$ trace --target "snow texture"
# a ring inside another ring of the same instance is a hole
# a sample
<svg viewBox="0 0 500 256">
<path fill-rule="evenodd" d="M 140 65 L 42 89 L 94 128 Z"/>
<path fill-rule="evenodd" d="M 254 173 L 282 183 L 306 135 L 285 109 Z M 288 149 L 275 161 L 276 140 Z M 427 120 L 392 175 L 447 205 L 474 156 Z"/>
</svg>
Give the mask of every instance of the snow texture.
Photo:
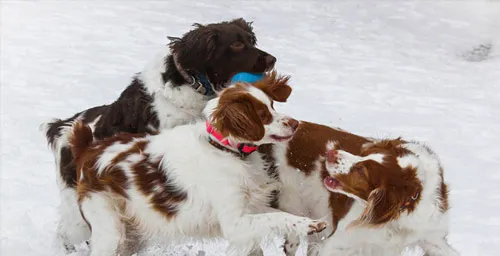
<svg viewBox="0 0 500 256">
<path fill-rule="evenodd" d="M 55 247 L 56 211 L 58 200 L 53 158 L 38 127 L 40 123 L 54 117 L 67 117 L 81 110 L 114 101 L 136 72 L 167 42 L 166 36 L 178 36 L 187 31 L 194 22 L 209 23 L 242 16 L 253 21 L 261 47 L 278 57 L 277 70 L 292 75 L 293 93 L 288 103 L 278 105 L 280 109 L 300 119 L 341 127 L 355 133 L 379 138 L 401 136 L 426 142 L 440 154 L 451 189 L 452 210 L 450 242 L 465 256 L 500 255 L 500 146 L 500 3 L 491 1 L 293 1 L 249 1 L 211 0 L 154 2 L 138 1 L 83 1 L 1 1 L 1 98 L 0 255 L 64 255 Z M 168 246 L 168 241 L 161 241 L 139 255 L 221 255 L 225 242 L 189 242 L 179 245 Z M 277 255 L 277 249 L 268 245 L 267 255 Z M 82 246 L 75 255 L 87 255 L 86 246 Z"/>
</svg>

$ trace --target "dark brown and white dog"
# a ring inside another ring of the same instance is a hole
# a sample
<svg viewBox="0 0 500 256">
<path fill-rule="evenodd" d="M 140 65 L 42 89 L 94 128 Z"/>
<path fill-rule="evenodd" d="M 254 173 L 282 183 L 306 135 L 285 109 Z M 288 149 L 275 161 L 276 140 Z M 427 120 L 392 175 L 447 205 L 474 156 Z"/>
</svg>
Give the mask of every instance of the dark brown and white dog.
<svg viewBox="0 0 500 256">
<path fill-rule="evenodd" d="M 204 112 L 208 121 L 202 120 L 198 122 L 160 131 L 157 135 L 122 134 L 94 142 L 91 128 L 78 120 L 75 125 L 69 138 L 78 173 L 77 185 L 79 209 L 91 228 L 91 256 L 125 255 L 138 241 L 153 236 L 164 236 L 170 242 L 174 239 L 187 236 L 198 237 L 223 237 L 229 241 L 228 255 L 249 255 L 264 237 L 275 234 L 283 234 L 305 236 L 309 233 L 318 232 L 326 228 L 326 222 L 298 216 L 276 210 L 268 206 L 269 197 L 276 184 L 266 173 L 264 163 L 258 154 L 251 154 L 245 159 L 240 158 L 244 147 L 256 150 L 257 146 L 265 143 L 280 144 L 286 143 L 294 134 L 298 125 L 297 121 L 274 110 L 273 101 L 285 102 L 291 91 L 285 76 L 280 78 L 274 73 L 254 85 L 240 83 L 223 90 L 218 98 L 209 101 Z"/>
<path fill-rule="evenodd" d="M 277 162 L 280 180 L 283 184 L 279 196 L 279 209 L 298 215 L 331 221 L 332 225 L 320 234 L 311 237 L 309 255 L 361 255 L 395 256 L 400 254 L 407 246 L 420 245 L 427 255 L 459 255 L 445 242 L 448 231 L 448 189 L 443 178 L 443 170 L 436 154 L 423 144 L 396 139 L 379 141 L 351 134 L 344 131 L 313 123 L 301 122 L 293 139 L 287 144 L 275 145 L 275 158 Z M 296 238 L 289 238 L 284 250 L 290 255 L 294 254 L 297 248 Z"/>
<path fill-rule="evenodd" d="M 179 38 L 173 38 L 169 46 L 139 73 L 116 101 L 111 104 L 92 108 L 76 114 L 68 119 L 57 119 L 42 126 L 55 157 L 57 182 L 61 192 L 62 206 L 59 211 L 62 217 L 58 230 L 58 234 L 68 250 L 75 242 L 83 239 L 76 234 L 88 236 L 88 228 L 76 207 L 64 208 L 69 205 L 76 205 L 76 174 L 72 156 L 68 143 L 68 128 L 73 121 L 80 120 L 90 126 L 96 139 L 109 137 L 119 132 L 140 133 L 151 133 L 163 128 L 169 128 L 190 122 L 199 117 L 207 101 L 215 96 L 215 92 L 227 85 L 233 75 L 239 72 L 264 72 L 273 68 L 276 58 L 256 47 L 256 38 L 250 23 L 240 18 L 232 21 L 205 25 L 195 24 L 196 28 Z"/>
</svg>

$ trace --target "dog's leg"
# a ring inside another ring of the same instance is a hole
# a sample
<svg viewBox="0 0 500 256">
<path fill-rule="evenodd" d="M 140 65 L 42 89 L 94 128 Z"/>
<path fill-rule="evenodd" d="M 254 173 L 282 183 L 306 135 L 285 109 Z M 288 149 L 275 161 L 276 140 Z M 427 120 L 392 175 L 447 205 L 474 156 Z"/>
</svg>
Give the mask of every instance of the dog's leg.
<svg viewBox="0 0 500 256">
<path fill-rule="evenodd" d="M 285 238 L 285 242 L 283 246 L 283 252 L 284 252 L 286 256 L 292 256 L 296 255 L 297 250 L 300 244 L 300 240 L 298 236 L 294 235 L 286 235 Z"/>
<path fill-rule="evenodd" d="M 250 243 L 242 243 L 236 242 L 238 243 L 232 242 L 230 242 L 228 247 L 226 251 L 226 255 L 229 256 L 248 256 L 252 255 L 253 256 L 255 254 L 251 254 L 252 250 L 253 247 L 254 249 L 254 244 Z M 259 254 L 255 255 L 257 256 Z"/>
<path fill-rule="evenodd" d="M 445 238 L 444 237 L 442 238 L 433 240 L 427 239 L 421 242 L 420 244 L 423 249 L 425 253 L 423 254 L 426 256 L 459 256 L 459 253 L 449 245 Z"/>
<path fill-rule="evenodd" d="M 300 244 L 300 239 L 297 235 L 287 234 L 285 236 L 285 242 L 283 245 L 283 251 L 286 256 L 291 256 L 296 255 L 296 253 Z M 260 210 L 259 208 L 259 212 L 263 213 L 282 212 L 284 211 L 275 208 L 264 205 Z"/>
<path fill-rule="evenodd" d="M 254 214 L 248 214 L 235 219 L 234 217 L 224 216 L 219 217 L 225 237 L 230 243 L 241 244 L 248 242 L 262 241 L 264 237 L 270 234 L 292 234 L 300 236 L 305 236 L 308 234 L 319 232 L 326 228 L 327 222 L 318 220 L 314 220 L 282 212 L 272 212 L 274 213 Z M 228 221 L 232 219 L 233 221 Z"/>
<path fill-rule="evenodd" d="M 262 256 L 264 255 L 263 250 L 259 247 L 255 248 L 249 255 L 250 256 Z"/>
<path fill-rule="evenodd" d="M 60 217 L 59 224 L 57 230 L 57 234 L 58 238 L 62 241 L 64 248 L 66 252 L 70 252 L 75 250 L 74 245 L 90 239 L 90 230 L 87 224 L 82 217 L 77 203 L 77 194 L 74 188 L 65 187 L 60 192 L 60 200 L 61 200 L 59 208 Z"/>
<path fill-rule="evenodd" d="M 126 239 L 123 244 L 120 256 L 132 256 L 139 251 L 144 248 L 145 244 L 146 244 L 141 233 L 137 230 L 135 225 L 132 221 L 128 220 L 124 220 L 126 232 L 126 236 L 125 234 Z"/>
<path fill-rule="evenodd" d="M 117 255 L 122 250 L 121 245 L 123 245 L 126 239 L 125 235 L 126 233 L 125 226 L 116 210 L 114 206 L 106 196 L 99 193 L 93 193 L 83 199 L 81 206 L 82 213 L 90 224 L 92 229 L 91 242 L 91 252 L 90 256 L 112 256 Z"/>
</svg>

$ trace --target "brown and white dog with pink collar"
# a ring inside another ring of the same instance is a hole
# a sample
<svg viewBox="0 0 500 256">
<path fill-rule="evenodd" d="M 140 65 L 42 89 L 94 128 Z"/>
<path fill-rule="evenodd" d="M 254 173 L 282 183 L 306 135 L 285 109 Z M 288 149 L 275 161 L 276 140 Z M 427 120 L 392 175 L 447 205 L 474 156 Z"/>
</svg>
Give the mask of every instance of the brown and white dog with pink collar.
<svg viewBox="0 0 500 256">
<path fill-rule="evenodd" d="M 292 140 L 285 144 L 278 144 L 274 146 L 273 156 L 282 185 L 279 195 L 279 209 L 298 215 L 332 222 L 323 232 L 310 236 L 308 255 L 332 256 L 361 255 L 393 256 L 400 255 L 406 247 L 417 245 L 421 247 L 427 256 L 455 256 L 459 254 L 446 242 L 449 227 L 448 222 L 449 215 L 448 188 L 444 180 L 443 169 L 436 154 L 428 147 L 420 143 L 401 140 L 375 140 L 351 134 L 342 130 L 307 122 L 301 122 Z M 289 237 L 284 248 L 287 255 L 294 255 L 297 249 L 297 238 Z"/>
<path fill-rule="evenodd" d="M 256 247 L 263 238 L 271 235 L 306 236 L 311 233 L 320 232 L 327 226 L 327 222 L 294 215 L 271 208 L 268 204 L 271 192 L 277 188 L 277 183 L 266 174 L 266 166 L 258 154 L 252 154 L 243 159 L 241 158 L 262 144 L 284 144 L 293 137 L 299 122 L 274 110 L 273 101 L 285 102 L 292 90 L 287 84 L 288 78 L 273 73 L 254 85 L 239 83 L 223 90 L 217 98 L 210 100 L 204 110 L 207 119 L 161 131 L 157 135 L 123 133 L 101 140 L 94 141 L 91 128 L 79 120 L 71 127 L 69 139 L 77 170 L 78 208 L 91 229 L 91 256 L 129 255 L 136 251 L 140 242 L 150 237 L 164 237 L 168 242 L 185 237 L 209 238 L 222 237 L 229 241 L 228 255 L 246 255 L 260 252 Z"/>
</svg>

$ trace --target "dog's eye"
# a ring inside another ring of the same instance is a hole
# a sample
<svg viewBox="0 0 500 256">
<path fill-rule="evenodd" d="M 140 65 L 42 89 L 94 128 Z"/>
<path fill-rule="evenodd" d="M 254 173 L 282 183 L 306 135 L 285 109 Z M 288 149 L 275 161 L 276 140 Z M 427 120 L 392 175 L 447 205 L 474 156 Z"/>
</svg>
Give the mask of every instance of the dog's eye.
<svg viewBox="0 0 500 256">
<path fill-rule="evenodd" d="M 272 116 L 270 115 L 269 111 L 265 110 L 261 109 L 263 110 L 257 110 L 257 113 L 259 117 L 263 123 L 267 123 L 271 121 L 272 120 Z"/>
<path fill-rule="evenodd" d="M 230 47 L 231 47 L 232 50 L 236 51 L 240 51 L 244 49 L 245 48 L 245 44 L 241 42 L 235 42 L 233 43 L 232 43 Z"/>
</svg>

